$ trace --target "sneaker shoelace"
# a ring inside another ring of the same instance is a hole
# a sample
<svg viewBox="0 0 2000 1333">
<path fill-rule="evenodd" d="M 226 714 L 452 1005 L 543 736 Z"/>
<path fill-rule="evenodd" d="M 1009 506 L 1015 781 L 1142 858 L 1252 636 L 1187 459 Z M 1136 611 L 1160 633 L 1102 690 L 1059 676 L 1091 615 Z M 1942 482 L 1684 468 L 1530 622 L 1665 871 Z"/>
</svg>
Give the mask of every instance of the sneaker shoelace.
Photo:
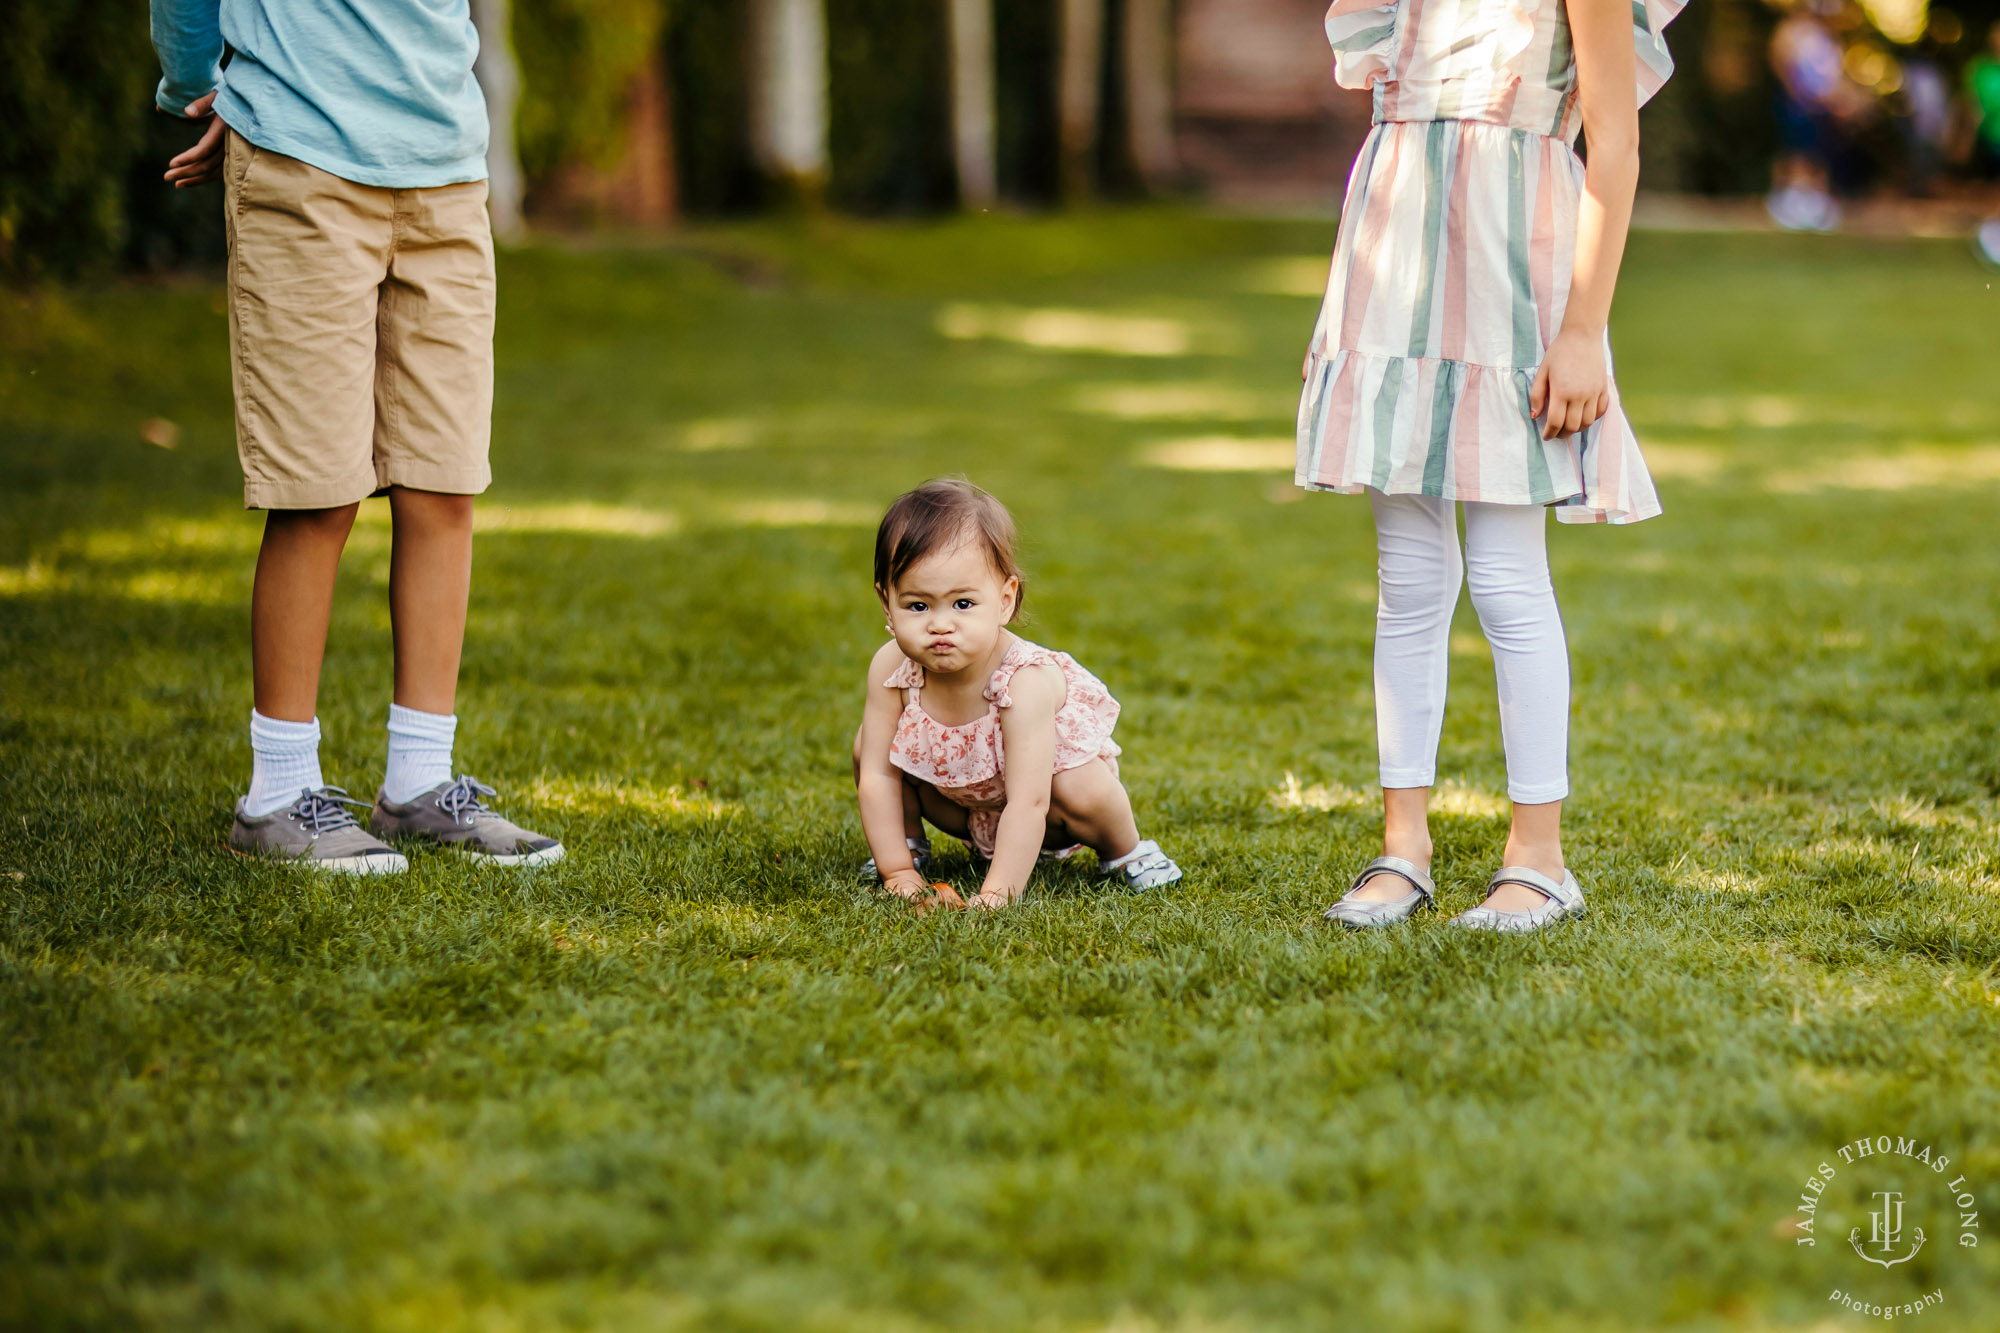
<svg viewBox="0 0 2000 1333">
<path fill-rule="evenodd" d="M 480 782 L 468 774 L 463 774 L 436 797 L 436 804 L 453 818 L 455 824 L 472 822 L 480 815 L 493 813 L 484 803 L 483 798 L 497 795 L 496 790 Z"/>
<path fill-rule="evenodd" d="M 350 797 L 343 788 L 329 787 L 305 790 L 288 812 L 316 836 L 352 827 L 358 827 L 358 820 L 349 812 L 348 807 L 365 807 L 366 803 Z"/>
</svg>

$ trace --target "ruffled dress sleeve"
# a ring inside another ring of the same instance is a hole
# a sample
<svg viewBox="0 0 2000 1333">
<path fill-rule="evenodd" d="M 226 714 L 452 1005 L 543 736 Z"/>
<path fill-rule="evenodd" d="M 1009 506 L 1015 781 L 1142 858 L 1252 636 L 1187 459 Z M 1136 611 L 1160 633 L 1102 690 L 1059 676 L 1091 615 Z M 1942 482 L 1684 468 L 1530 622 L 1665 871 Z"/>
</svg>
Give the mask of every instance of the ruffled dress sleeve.
<svg viewBox="0 0 2000 1333">
<path fill-rule="evenodd" d="M 1376 0 L 1333 0 L 1325 19 L 1325 31 L 1335 57 L 1334 74 L 1336 83 L 1343 88 L 1364 90 L 1392 78 L 1400 0 L 1383 4 Z"/>
<path fill-rule="evenodd" d="M 1665 39 L 1665 29 L 1685 8 L 1687 0 L 1634 0 L 1633 6 L 1635 46 L 1637 61 L 1637 102 L 1642 107 L 1663 87 L 1674 71 L 1674 63 Z"/>
<path fill-rule="evenodd" d="M 898 690 L 921 689 L 925 682 L 924 672 L 916 662 L 906 657 L 902 661 L 882 683 L 883 687 Z"/>
</svg>

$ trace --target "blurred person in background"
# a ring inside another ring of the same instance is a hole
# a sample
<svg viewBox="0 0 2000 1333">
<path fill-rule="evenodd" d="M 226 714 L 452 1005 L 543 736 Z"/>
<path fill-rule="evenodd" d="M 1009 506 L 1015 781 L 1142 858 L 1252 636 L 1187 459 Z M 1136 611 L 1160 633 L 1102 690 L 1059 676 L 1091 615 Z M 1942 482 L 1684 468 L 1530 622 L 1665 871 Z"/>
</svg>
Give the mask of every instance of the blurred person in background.
<svg viewBox="0 0 2000 1333">
<path fill-rule="evenodd" d="M 1907 184 L 1911 193 L 1922 197 L 1934 194 L 1947 157 L 1953 118 L 1953 90 L 1935 43 L 1929 42 L 1903 60 L 1901 68 L 1901 108 L 1895 119 L 1901 134 Z"/>
<path fill-rule="evenodd" d="M 1969 110 L 1975 121 L 1974 164 L 1977 175 L 1986 180 L 2000 179 L 2000 22 L 1995 22 L 1989 30 L 1986 50 L 1969 61 L 1965 73 Z M 1995 214 L 1984 221 L 1976 233 L 1975 246 L 1982 260 L 1991 267 L 2000 268 L 2000 214 Z"/>
<path fill-rule="evenodd" d="M 1868 114 L 1870 98 L 1850 81 L 1843 70 L 1843 47 L 1818 10 L 1838 10 L 1838 0 L 1807 0 L 1777 25 L 1771 38 L 1770 61 L 1779 83 L 1778 111 L 1781 151 L 1773 171 L 1773 187 L 1766 206 L 1775 223 L 1789 230 L 1831 231 L 1838 223 L 1840 214 L 1831 189 L 1835 164 L 1844 153 L 1850 126 Z"/>
</svg>

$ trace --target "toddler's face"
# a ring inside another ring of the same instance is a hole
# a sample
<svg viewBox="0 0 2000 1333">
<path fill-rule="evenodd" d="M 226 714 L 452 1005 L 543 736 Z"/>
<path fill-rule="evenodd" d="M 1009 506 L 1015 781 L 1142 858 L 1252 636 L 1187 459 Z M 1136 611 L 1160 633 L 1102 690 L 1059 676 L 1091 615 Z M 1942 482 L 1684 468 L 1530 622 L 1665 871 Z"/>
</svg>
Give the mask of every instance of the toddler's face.
<svg viewBox="0 0 2000 1333">
<path fill-rule="evenodd" d="M 951 673 L 981 662 L 994 648 L 1015 609 L 1019 580 L 1000 576 L 984 548 L 974 541 L 929 555 L 911 566 L 893 589 L 885 590 L 884 600 L 891 631 L 904 653 L 928 672 Z"/>
</svg>

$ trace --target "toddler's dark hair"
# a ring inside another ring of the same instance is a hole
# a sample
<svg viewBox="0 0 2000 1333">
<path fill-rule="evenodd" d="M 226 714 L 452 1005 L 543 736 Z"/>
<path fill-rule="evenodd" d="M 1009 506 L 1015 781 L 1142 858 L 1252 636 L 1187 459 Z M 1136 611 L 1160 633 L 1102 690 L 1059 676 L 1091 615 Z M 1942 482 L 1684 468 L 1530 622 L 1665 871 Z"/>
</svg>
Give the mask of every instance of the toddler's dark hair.
<svg viewBox="0 0 2000 1333">
<path fill-rule="evenodd" d="M 917 561 L 968 540 L 981 544 L 1002 580 L 1011 577 L 1020 581 L 1013 615 L 1018 618 L 1025 598 L 1025 581 L 1017 557 L 1017 532 L 1010 513 L 994 496 L 960 477 L 930 480 L 898 497 L 887 510 L 877 531 L 874 558 L 874 583 L 885 595 Z"/>
</svg>

